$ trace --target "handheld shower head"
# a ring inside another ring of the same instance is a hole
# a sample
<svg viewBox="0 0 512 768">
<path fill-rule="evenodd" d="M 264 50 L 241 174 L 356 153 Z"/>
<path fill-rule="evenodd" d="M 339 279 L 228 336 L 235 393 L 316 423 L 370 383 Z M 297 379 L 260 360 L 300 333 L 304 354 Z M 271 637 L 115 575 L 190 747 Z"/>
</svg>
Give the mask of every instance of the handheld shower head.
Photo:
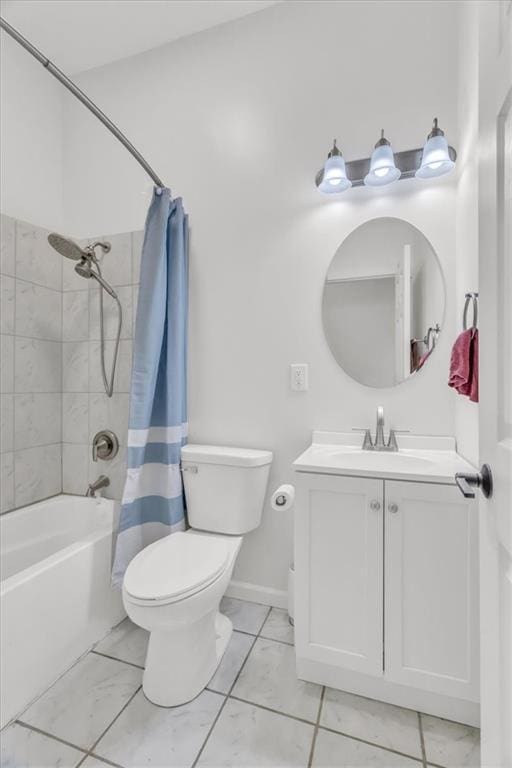
<svg viewBox="0 0 512 768">
<path fill-rule="evenodd" d="M 80 261 L 75 267 L 75 271 L 81 276 L 88 279 L 93 278 L 98 282 L 107 293 L 115 299 L 119 298 L 114 290 L 93 267 L 92 258 L 90 254 L 85 254 Z"/>
</svg>

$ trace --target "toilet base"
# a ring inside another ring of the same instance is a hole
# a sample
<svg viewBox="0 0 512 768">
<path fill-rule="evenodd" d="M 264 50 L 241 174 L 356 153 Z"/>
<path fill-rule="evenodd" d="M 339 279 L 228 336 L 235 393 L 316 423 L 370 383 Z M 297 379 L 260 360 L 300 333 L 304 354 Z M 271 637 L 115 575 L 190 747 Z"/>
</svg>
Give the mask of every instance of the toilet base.
<svg viewBox="0 0 512 768">
<path fill-rule="evenodd" d="M 155 630 L 151 632 L 149 642 L 143 681 L 143 690 L 145 695 L 151 702 L 160 706 L 171 707 L 183 704 L 195 698 L 206 686 L 215 672 L 223 656 L 232 634 L 232 623 L 227 617 L 217 611 L 212 611 L 193 624 L 184 624 L 182 628 L 174 627 L 172 631 Z"/>
</svg>

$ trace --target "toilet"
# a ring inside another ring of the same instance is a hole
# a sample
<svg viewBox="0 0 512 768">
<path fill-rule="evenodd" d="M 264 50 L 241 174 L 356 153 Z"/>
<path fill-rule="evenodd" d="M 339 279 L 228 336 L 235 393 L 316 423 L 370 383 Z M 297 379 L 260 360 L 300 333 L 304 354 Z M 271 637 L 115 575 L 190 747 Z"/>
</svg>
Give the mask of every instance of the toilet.
<svg viewBox="0 0 512 768">
<path fill-rule="evenodd" d="M 123 600 L 126 611 L 132 621 L 150 633 L 142 688 L 147 698 L 155 704 L 168 707 L 180 705 L 196 697 L 206 686 L 219 665 L 232 633 L 232 622 L 219 612 L 219 605 L 230 580 L 244 534 L 259 527 L 272 457 L 271 451 L 188 444 L 182 448 L 181 457 L 189 529 L 155 541 L 136 555 L 127 568 L 123 583 Z"/>
</svg>

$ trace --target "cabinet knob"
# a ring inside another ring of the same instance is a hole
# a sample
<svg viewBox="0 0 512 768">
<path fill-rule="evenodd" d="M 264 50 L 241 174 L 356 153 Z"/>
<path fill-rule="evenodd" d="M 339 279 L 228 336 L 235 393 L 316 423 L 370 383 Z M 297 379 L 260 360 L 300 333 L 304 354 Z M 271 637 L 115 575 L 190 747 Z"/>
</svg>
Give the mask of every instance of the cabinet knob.
<svg viewBox="0 0 512 768">
<path fill-rule="evenodd" d="M 389 503 L 388 507 L 388 511 L 393 514 L 396 514 L 398 511 L 398 505 L 395 503 Z"/>
<path fill-rule="evenodd" d="M 381 507 L 381 503 L 377 500 L 375 499 L 370 502 L 370 509 L 373 511 L 379 511 Z"/>
</svg>

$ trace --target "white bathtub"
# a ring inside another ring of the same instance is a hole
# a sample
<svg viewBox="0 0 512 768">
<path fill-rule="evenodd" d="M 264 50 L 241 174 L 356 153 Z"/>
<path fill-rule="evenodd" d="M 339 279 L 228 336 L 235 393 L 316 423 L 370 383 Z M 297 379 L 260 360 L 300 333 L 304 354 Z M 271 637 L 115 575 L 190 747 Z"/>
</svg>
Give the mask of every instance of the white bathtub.
<svg viewBox="0 0 512 768">
<path fill-rule="evenodd" d="M 1 568 L 0 599 L 1 637 L 1 727 L 17 715 L 64 672 L 77 659 L 125 616 L 120 593 L 110 588 L 110 577 L 116 509 L 115 501 L 60 495 L 43 502 L 7 513 L 0 518 Z"/>
</svg>

